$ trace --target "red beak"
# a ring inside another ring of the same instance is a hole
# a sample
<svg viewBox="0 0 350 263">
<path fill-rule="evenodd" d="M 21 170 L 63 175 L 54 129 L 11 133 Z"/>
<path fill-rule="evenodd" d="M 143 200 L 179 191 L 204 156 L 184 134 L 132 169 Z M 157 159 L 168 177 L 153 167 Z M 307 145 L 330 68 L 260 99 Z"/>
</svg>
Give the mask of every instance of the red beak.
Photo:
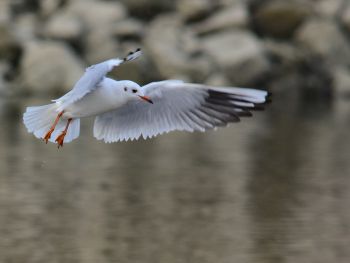
<svg viewBox="0 0 350 263">
<path fill-rule="evenodd" d="M 147 96 L 139 96 L 140 98 L 152 104 L 153 104 L 153 101 Z"/>
</svg>

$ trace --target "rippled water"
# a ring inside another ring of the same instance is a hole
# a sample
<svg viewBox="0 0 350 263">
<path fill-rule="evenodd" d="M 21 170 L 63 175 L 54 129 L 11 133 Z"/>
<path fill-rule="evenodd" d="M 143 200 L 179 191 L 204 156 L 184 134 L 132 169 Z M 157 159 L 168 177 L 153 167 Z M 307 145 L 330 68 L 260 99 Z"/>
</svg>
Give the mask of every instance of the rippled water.
<svg viewBox="0 0 350 263">
<path fill-rule="evenodd" d="M 253 119 L 247 119 L 238 125 L 205 134 L 173 133 L 147 141 L 112 144 L 107 144 L 94 140 L 92 136 L 92 120 L 83 121 L 82 135 L 79 139 L 59 150 L 52 144 L 47 145 L 27 134 L 21 122 L 21 113 L 26 105 L 35 103 L 28 100 L 5 102 L 0 100 L 0 262 L 18 263 L 45 262 L 86 262 L 90 263 L 117 262 L 207 263 L 257 262 L 350 262 L 350 139 L 350 109 L 347 101 L 338 101 L 332 105 L 299 103 L 293 103 L 286 97 L 277 96 L 267 111 L 257 113 Z M 36 103 L 43 104 L 46 100 L 40 99 Z"/>
</svg>

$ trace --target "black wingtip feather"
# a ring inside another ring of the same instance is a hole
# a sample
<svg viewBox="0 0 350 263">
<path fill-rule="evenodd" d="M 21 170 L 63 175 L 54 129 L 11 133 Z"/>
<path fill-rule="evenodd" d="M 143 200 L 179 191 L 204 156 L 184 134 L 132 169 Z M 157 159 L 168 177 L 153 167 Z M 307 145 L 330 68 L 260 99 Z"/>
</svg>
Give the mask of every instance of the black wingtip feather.
<svg viewBox="0 0 350 263">
<path fill-rule="evenodd" d="M 263 106 L 270 100 L 267 98 L 272 93 L 268 93 L 266 97 L 266 102 L 260 103 L 255 103 L 251 101 L 249 96 L 242 96 L 238 94 L 229 93 L 213 90 L 208 89 L 207 92 L 208 95 L 203 103 L 202 103 L 196 108 L 192 110 L 185 114 L 183 118 L 190 128 L 192 122 L 198 126 L 205 130 L 212 129 L 216 127 L 228 126 L 228 123 L 239 122 L 241 117 L 250 117 L 253 115 L 251 111 L 263 110 L 265 108 Z M 251 106 L 244 106 L 243 102 L 244 103 L 249 103 Z M 236 102 L 238 104 L 233 104 Z"/>
<path fill-rule="evenodd" d="M 228 110 L 240 117 L 251 117 L 252 115 L 251 111 L 263 111 L 266 104 L 271 102 L 270 95 L 271 97 L 271 92 L 267 92 L 266 99 L 263 103 L 255 103 L 249 100 L 249 97 L 245 98 L 241 98 L 243 97 L 239 95 L 238 99 L 233 93 L 229 93 L 208 89 L 208 97 L 206 98 L 206 102 L 216 107 L 219 112 L 221 107 L 221 113 L 223 108 L 226 109 L 225 112 L 226 114 Z M 248 107 L 243 105 L 239 105 L 239 103 L 250 103 L 254 106 Z M 240 111 L 236 111 L 239 109 Z"/>
</svg>

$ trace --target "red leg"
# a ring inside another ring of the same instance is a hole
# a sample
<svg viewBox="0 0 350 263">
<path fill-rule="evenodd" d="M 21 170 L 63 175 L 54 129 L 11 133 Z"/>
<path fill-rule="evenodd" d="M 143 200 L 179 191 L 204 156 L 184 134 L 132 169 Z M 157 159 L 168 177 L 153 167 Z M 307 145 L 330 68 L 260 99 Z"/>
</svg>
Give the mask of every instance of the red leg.
<svg viewBox="0 0 350 263">
<path fill-rule="evenodd" d="M 54 123 L 51 127 L 50 129 L 43 138 L 47 145 L 49 139 L 51 138 L 51 135 L 53 132 L 60 119 L 64 112 L 65 111 L 63 111 L 59 113 L 56 118 Z"/>
<path fill-rule="evenodd" d="M 64 138 L 67 133 L 68 129 L 69 126 L 72 120 L 72 118 L 69 118 L 68 120 L 65 128 L 62 132 L 56 139 L 55 141 L 56 141 L 58 145 L 58 149 L 60 147 L 63 147 Z"/>
</svg>

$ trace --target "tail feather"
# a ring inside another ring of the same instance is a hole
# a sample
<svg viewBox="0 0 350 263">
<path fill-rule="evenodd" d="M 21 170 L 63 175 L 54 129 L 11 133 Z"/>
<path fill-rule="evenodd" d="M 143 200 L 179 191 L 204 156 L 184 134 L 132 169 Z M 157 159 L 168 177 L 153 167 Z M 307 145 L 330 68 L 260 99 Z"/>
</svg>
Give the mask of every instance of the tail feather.
<svg viewBox="0 0 350 263">
<path fill-rule="evenodd" d="M 52 124 L 57 114 L 55 104 L 48 104 L 50 105 L 46 105 L 34 107 L 28 107 L 25 112 L 23 116 L 23 120 L 28 132 L 33 133 L 37 133 L 41 130 L 43 130 L 50 127 Z"/>
<path fill-rule="evenodd" d="M 58 114 L 57 110 L 58 104 L 55 103 L 47 105 L 32 107 L 28 107 L 25 112 L 23 116 L 23 121 L 29 133 L 32 133 L 38 138 L 42 139 L 49 130 Z M 80 132 L 80 119 L 73 119 L 70 125 L 64 140 L 64 144 L 70 142 L 78 137 Z M 49 140 L 50 142 L 54 142 L 58 135 L 64 130 L 67 123 L 67 119 L 60 119 L 56 126 L 56 127 Z"/>
</svg>

